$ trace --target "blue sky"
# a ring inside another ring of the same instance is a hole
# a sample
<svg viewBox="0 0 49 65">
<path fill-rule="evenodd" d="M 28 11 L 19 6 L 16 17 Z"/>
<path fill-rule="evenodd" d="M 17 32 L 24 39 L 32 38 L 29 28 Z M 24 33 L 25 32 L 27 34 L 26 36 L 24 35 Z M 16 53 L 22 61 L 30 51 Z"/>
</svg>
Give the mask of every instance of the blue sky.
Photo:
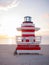
<svg viewBox="0 0 49 65">
<path fill-rule="evenodd" d="M 28 15 L 32 17 L 32 20 L 36 26 L 36 27 L 40 27 L 41 28 L 39 32 L 40 33 L 43 31 L 49 31 L 49 0 L 0 0 L 0 34 L 3 34 L 12 35 L 10 36 L 18 34 L 17 33 L 16 28 L 20 26 L 22 25 L 20 24 L 24 21 L 23 18 L 24 16 L 28 16 Z"/>
</svg>

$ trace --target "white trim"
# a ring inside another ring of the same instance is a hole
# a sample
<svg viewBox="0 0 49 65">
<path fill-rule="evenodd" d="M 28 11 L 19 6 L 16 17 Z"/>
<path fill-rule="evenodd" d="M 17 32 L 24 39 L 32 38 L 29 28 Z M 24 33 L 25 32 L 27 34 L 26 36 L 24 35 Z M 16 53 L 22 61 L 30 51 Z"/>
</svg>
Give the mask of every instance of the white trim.
<svg viewBox="0 0 49 65">
<path fill-rule="evenodd" d="M 37 42 L 39 43 L 35 42 L 17 42 L 17 45 L 39 45 L 41 43 Z"/>
<path fill-rule="evenodd" d="M 40 53 L 42 51 L 40 50 L 17 50 L 17 53 Z"/>
<path fill-rule="evenodd" d="M 21 27 L 21 29 L 35 29 L 35 27 Z"/>
<path fill-rule="evenodd" d="M 27 39 L 33 38 L 31 39 L 37 39 L 35 37 L 31 36 L 27 37 L 17 36 L 16 39 L 20 39 L 18 38 L 22 39 L 24 38 Z"/>
<path fill-rule="evenodd" d="M 23 27 L 19 28 L 15 28 L 19 31 L 21 31 L 23 28 L 23 30 L 26 29 L 24 30 L 28 29 L 31 30 L 36 28 L 34 27 Z"/>
<path fill-rule="evenodd" d="M 31 42 L 16 42 L 19 44 L 34 44 Z M 34 43 L 35 43 L 35 42 L 34 41 Z"/>
<path fill-rule="evenodd" d="M 22 34 L 27 34 L 25 35 L 31 34 L 35 34 L 35 32 L 22 32 Z"/>
<path fill-rule="evenodd" d="M 36 38 L 32 36 L 26 37 L 17 36 L 16 39 L 19 39 L 17 40 L 21 39 L 21 40 L 25 38 L 26 39 L 31 39 L 29 38 L 35 39 L 36 39 Z"/>
<path fill-rule="evenodd" d="M 23 27 L 19 28 L 15 28 L 19 31 L 21 31 L 23 29 L 31 29 L 29 30 L 34 29 L 35 29 L 35 31 L 41 30 L 39 29 L 41 28 L 31 27 Z"/>
<path fill-rule="evenodd" d="M 25 37 L 25 39 L 30 39 L 30 38 L 34 39 L 36 38 L 31 36 L 29 37 Z M 22 39 L 24 38 L 23 36 Z"/>
<path fill-rule="evenodd" d="M 31 23 L 25 23 L 21 24 L 21 26 L 35 26 L 35 24 Z"/>
</svg>

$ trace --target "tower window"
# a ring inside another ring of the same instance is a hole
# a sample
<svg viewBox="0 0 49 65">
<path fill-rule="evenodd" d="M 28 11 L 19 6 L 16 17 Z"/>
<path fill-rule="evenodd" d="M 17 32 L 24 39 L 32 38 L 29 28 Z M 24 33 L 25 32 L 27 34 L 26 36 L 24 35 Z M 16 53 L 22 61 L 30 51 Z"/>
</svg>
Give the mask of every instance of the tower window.
<svg viewBox="0 0 49 65">
<path fill-rule="evenodd" d="M 24 21 L 29 22 L 31 22 L 31 17 L 29 16 L 25 16 L 24 19 Z"/>
</svg>

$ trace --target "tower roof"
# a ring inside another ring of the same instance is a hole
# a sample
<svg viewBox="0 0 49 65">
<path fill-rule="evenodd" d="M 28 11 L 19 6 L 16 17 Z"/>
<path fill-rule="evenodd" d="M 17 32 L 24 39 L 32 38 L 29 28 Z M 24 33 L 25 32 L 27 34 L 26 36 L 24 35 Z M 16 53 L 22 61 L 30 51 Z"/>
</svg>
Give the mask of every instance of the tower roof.
<svg viewBox="0 0 49 65">
<path fill-rule="evenodd" d="M 31 22 L 31 17 L 29 16 L 25 16 L 24 19 L 24 21 L 29 22 Z"/>
</svg>

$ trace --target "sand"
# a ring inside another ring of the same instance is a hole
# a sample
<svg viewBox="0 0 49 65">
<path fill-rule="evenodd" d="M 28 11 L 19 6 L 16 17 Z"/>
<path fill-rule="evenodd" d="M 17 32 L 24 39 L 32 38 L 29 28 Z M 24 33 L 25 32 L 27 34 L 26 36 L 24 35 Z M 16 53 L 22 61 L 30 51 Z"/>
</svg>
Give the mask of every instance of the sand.
<svg viewBox="0 0 49 65">
<path fill-rule="evenodd" d="M 0 65 L 49 65 L 49 45 L 41 45 L 41 54 L 43 55 L 17 55 L 13 56 L 15 55 L 13 54 L 16 47 L 16 45 L 0 45 Z"/>
</svg>

